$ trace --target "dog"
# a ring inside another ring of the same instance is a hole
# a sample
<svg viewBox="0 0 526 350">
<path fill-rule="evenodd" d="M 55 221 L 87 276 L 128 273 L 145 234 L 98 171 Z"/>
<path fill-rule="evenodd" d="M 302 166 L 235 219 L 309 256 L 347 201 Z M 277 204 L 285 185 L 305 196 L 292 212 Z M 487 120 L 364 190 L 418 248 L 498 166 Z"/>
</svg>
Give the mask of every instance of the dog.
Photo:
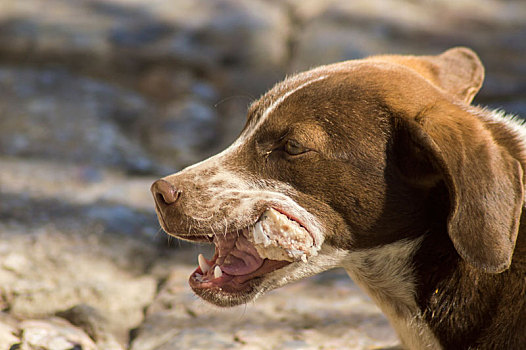
<svg viewBox="0 0 526 350">
<path fill-rule="evenodd" d="M 251 301 L 267 291 L 335 267 L 343 267 L 357 284 L 366 291 L 385 314 L 406 349 L 526 349 L 526 217 L 524 213 L 524 171 L 526 164 L 526 127 L 506 113 L 470 105 L 484 78 L 484 69 L 477 55 L 468 48 L 457 47 L 435 56 L 377 56 L 323 66 L 289 77 L 275 86 L 249 107 L 246 124 L 238 139 L 223 152 L 174 174 L 158 180 L 151 187 L 160 224 L 167 233 L 183 240 L 214 243 L 216 253 L 210 260 L 199 254 L 199 265 L 188 281 L 194 292 L 207 301 L 220 306 L 233 306 Z"/>
</svg>

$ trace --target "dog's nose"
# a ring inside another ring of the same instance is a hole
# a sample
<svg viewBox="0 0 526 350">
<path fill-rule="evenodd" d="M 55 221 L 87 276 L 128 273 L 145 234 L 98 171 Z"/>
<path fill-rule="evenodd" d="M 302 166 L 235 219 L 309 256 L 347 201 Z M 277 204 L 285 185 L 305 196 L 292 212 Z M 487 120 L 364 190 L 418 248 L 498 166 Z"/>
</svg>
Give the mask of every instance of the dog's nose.
<svg viewBox="0 0 526 350">
<path fill-rule="evenodd" d="M 151 187 L 151 191 L 153 195 L 154 199 L 159 206 L 162 207 L 168 206 L 177 202 L 181 195 L 182 191 L 178 189 L 172 184 L 165 180 L 161 179 L 154 182 Z"/>
</svg>

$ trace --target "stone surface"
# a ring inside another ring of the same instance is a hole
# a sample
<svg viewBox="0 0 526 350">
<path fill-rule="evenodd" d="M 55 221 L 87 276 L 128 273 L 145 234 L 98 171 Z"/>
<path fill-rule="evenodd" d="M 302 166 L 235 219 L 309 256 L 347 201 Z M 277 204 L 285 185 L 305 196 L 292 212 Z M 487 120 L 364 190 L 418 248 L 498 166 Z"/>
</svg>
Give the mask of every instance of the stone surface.
<svg viewBox="0 0 526 350">
<path fill-rule="evenodd" d="M 150 113 L 148 104 L 139 95 L 90 79 L 76 76 L 64 70 L 45 70 L 9 68 L 0 68 L 0 110 L 3 116 L 0 120 L 0 153 L 13 156 L 35 157 L 102 166 L 117 166 L 134 171 L 152 171 L 153 165 L 138 142 L 133 142 L 127 137 L 140 117 Z"/>
<path fill-rule="evenodd" d="M 96 344 L 99 349 L 112 350 L 121 350 L 125 348 L 117 341 L 109 330 L 109 321 L 95 308 L 86 304 L 79 304 L 67 310 L 57 313 L 57 315 L 65 319 L 83 330 Z"/>
<path fill-rule="evenodd" d="M 147 311 L 145 321 L 138 330 L 131 346 L 131 350 L 172 349 L 176 347 L 187 349 L 316 349 L 324 348 L 345 349 L 365 349 L 397 345 L 397 339 L 385 318 L 374 304 L 354 285 L 343 271 L 336 270 L 274 291 L 247 305 L 223 310 L 195 299 L 186 283 L 195 266 L 181 266 L 174 270 Z"/>
<path fill-rule="evenodd" d="M 88 304 L 104 313 L 108 320 L 108 330 L 122 340 L 126 339 L 128 330 L 140 324 L 143 316 L 142 309 L 151 302 L 155 294 L 157 282 L 154 277 L 135 273 L 117 263 L 132 260 L 133 252 L 139 251 L 141 245 L 127 241 L 103 242 L 93 235 L 82 237 L 53 233 L 51 229 L 42 229 L 31 233 L 11 231 L 9 227 L 2 227 L 2 248 L 9 247 L 0 253 L 0 279 L 1 283 L 0 292 L 10 314 L 23 319 L 48 316 L 81 303 Z M 100 246 L 122 246 L 113 252 L 101 252 Z M 127 258 L 118 254 L 128 254 Z"/>
<path fill-rule="evenodd" d="M 212 109 L 209 105 L 194 98 L 188 98 L 188 99 L 167 105 L 161 117 L 151 123 L 148 127 L 148 143 L 150 148 L 163 163 L 169 164 L 176 158 L 178 163 L 182 166 L 193 164 L 196 159 L 203 159 L 211 155 L 211 151 L 217 146 L 218 124 L 218 117 L 215 109 Z"/>
<path fill-rule="evenodd" d="M 48 320 L 28 320 L 21 323 L 20 327 L 22 331 L 21 342 L 21 348 L 33 349 L 66 350 L 74 349 L 97 350 L 96 346 L 92 340 L 81 330 L 61 319 L 56 318 L 52 318 Z"/>
<path fill-rule="evenodd" d="M 157 233 L 159 226 L 153 212 L 153 202 L 149 188 L 155 177 L 126 177 L 122 172 L 81 165 L 69 164 L 53 161 L 34 160 L 30 162 L 16 158 L 0 158 L 0 192 L 2 200 L 0 202 L 0 220 L 4 223 L 23 224 L 24 228 L 37 229 L 50 225 L 64 232 L 87 232 L 91 233 L 104 232 L 152 239 Z"/>
<path fill-rule="evenodd" d="M 108 170 L 102 171 L 95 176 L 86 176 L 78 166 L 41 161 L 33 163 L 12 159 L 0 159 L 0 196 L 0 306 L 12 316 L 21 319 L 45 318 L 79 305 L 94 309 L 92 314 L 107 320 L 104 332 L 99 329 L 89 331 L 95 343 L 114 344 L 126 344 L 129 330 L 142 322 L 143 310 L 154 298 L 159 277 L 149 271 L 151 264 L 164 254 L 162 246 L 154 239 L 158 228 L 152 208 L 144 209 L 146 200 L 150 204 L 148 186 L 153 180 L 140 178 L 130 181 L 120 174 Z M 100 202 L 103 197 L 115 207 L 121 207 L 130 212 L 122 226 L 131 230 L 125 233 L 115 229 L 117 220 L 123 218 L 110 210 L 112 206 Z M 108 218 L 94 217 L 85 214 L 94 211 L 111 214 Z M 46 338 L 61 338 L 62 331 L 50 332 Z M 112 193 L 109 188 L 123 190 Z"/>
<path fill-rule="evenodd" d="M 465 0 L 452 2 L 444 0 L 430 2 L 424 1 L 418 2 L 402 0 L 389 1 L 379 0 L 370 0 L 348 1 L 343 0 L 307 1 L 288 0 L 295 16 L 298 29 L 295 37 L 291 64 L 294 70 L 302 70 L 316 65 L 386 53 L 411 54 L 435 54 L 454 46 L 468 46 L 475 50 L 481 58 L 486 68 L 486 81 L 476 102 L 499 104 L 494 102 L 499 99 L 503 104 L 511 96 L 522 101 L 526 99 L 526 81 L 525 77 L 526 47 L 524 40 L 526 33 L 526 3 L 522 1 L 509 1 L 487 0 L 480 2 Z M 510 108 L 510 112 L 526 115 L 524 106 L 517 104 L 505 104 Z"/>
<path fill-rule="evenodd" d="M 221 0 L 217 1 L 197 0 L 158 0 L 154 1 L 118 0 L 64 2 L 59 0 L 26 0 L 22 2 L 15 0 L 5 0 L 0 5 L 0 54 L 13 60 L 32 54 L 33 60 L 40 62 L 56 61 L 80 69 L 103 74 L 109 70 L 115 70 L 123 74 L 132 70 L 141 74 L 147 74 L 157 66 L 186 66 L 192 69 L 214 74 L 220 69 L 243 66 L 246 74 L 268 81 L 268 77 L 277 78 L 275 71 L 283 68 L 288 58 L 288 17 L 280 3 L 257 0 Z"/>
<path fill-rule="evenodd" d="M 18 334 L 19 334 L 17 326 L 17 320 L 12 317 L 4 312 L 0 312 L 0 349 L 10 349 L 13 345 L 21 343 Z M 0 306 L 4 309 L 3 305 L 0 302 Z"/>
</svg>

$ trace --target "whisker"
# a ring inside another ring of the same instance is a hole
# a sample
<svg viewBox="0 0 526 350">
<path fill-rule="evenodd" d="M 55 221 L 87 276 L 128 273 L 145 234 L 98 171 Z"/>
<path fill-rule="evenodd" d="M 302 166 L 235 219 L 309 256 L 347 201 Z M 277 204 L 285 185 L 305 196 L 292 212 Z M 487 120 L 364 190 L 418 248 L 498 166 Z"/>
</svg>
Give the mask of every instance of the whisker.
<svg viewBox="0 0 526 350">
<path fill-rule="evenodd" d="M 223 103 L 236 98 L 245 98 L 249 100 L 250 103 L 256 99 L 254 96 L 247 94 L 245 95 L 237 95 L 231 96 L 221 99 L 221 100 L 214 104 L 214 108 L 216 108 Z"/>
<path fill-rule="evenodd" d="M 157 231 L 154 236 L 154 239 L 158 239 L 159 238 L 161 233 L 165 231 L 163 229 L 161 226 Z"/>
<path fill-rule="evenodd" d="M 244 303 L 243 306 L 244 306 L 243 311 L 239 319 L 239 320 L 243 320 L 245 318 L 247 310 L 247 303 Z"/>
<path fill-rule="evenodd" d="M 209 225 L 211 232 L 212 230 L 212 234 L 215 236 L 216 235 L 214 229 L 213 230 L 213 225 L 211 224 Z"/>
</svg>

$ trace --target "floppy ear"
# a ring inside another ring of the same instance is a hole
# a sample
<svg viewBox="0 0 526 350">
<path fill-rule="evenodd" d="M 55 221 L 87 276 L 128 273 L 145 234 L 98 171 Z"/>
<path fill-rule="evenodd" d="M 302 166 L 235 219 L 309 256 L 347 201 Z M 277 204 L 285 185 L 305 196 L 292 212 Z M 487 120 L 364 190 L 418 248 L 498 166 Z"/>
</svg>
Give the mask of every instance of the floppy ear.
<svg viewBox="0 0 526 350">
<path fill-rule="evenodd" d="M 496 143 L 492 135 L 477 118 L 455 106 L 448 104 L 447 108 L 437 108 L 423 112 L 416 120 L 397 118 L 396 127 L 405 140 L 404 170 L 406 174 L 411 173 L 415 181 L 425 186 L 432 186 L 442 179 L 448 189 L 450 205 L 447 226 L 449 236 L 458 254 L 469 264 L 486 272 L 497 273 L 506 270 L 510 265 L 517 236 L 523 201 L 523 171 L 519 161 L 512 157 L 503 147 Z"/>
<path fill-rule="evenodd" d="M 468 48 L 462 47 L 457 47 L 448 50 L 437 56 L 412 56 L 390 55 L 373 57 L 374 60 L 388 61 L 403 65 L 415 71 L 436 87 L 450 95 L 468 104 L 472 101 L 474 97 L 481 87 L 484 79 L 484 67 L 475 52 Z"/>
</svg>

